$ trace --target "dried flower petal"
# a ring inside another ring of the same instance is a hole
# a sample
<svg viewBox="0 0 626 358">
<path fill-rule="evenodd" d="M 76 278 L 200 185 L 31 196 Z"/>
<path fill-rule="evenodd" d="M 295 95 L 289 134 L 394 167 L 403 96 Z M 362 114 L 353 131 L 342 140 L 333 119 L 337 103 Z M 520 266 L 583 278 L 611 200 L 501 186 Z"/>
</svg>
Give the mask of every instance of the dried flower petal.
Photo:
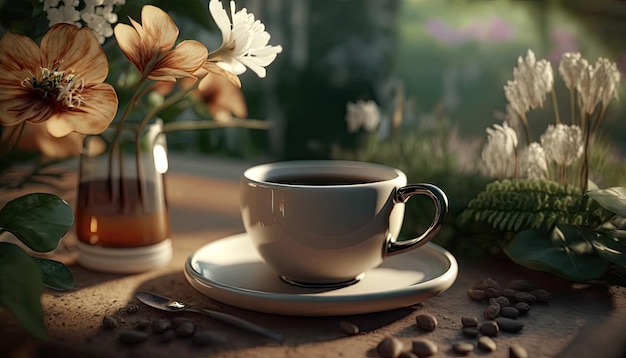
<svg viewBox="0 0 626 358">
<path fill-rule="evenodd" d="M 549 177 L 549 169 L 544 150 L 539 143 L 533 142 L 522 151 L 520 155 L 520 171 L 522 176 L 531 179 L 544 179 Z"/>
<path fill-rule="evenodd" d="M 582 156 L 584 148 L 583 146 L 582 133 L 580 127 L 573 125 L 557 124 L 556 126 L 550 125 L 541 137 L 541 145 L 547 158 L 562 166 L 569 166 L 576 160 Z"/>
<path fill-rule="evenodd" d="M 491 177 L 502 178 L 510 177 L 514 174 L 515 170 L 518 140 L 516 132 L 505 122 L 502 126 L 497 124 L 486 130 L 488 135 L 487 141 L 481 153 L 485 174 Z"/>
</svg>

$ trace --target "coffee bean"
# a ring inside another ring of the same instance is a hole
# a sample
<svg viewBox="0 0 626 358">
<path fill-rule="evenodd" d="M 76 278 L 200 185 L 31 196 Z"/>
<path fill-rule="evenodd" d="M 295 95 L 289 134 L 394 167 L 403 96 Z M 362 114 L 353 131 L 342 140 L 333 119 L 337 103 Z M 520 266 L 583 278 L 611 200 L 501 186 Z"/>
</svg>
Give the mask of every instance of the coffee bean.
<svg viewBox="0 0 626 358">
<path fill-rule="evenodd" d="M 479 332 L 484 335 L 487 336 L 492 337 L 496 337 L 498 334 L 500 330 L 499 325 L 494 321 L 489 321 L 482 323 L 479 328 Z"/>
<path fill-rule="evenodd" d="M 510 281 L 507 285 L 507 287 L 517 291 L 529 291 L 534 290 L 535 286 L 531 281 L 522 279 L 518 279 L 520 280 L 516 280 Z"/>
<path fill-rule="evenodd" d="M 163 319 L 158 319 L 153 322 L 151 327 L 153 332 L 159 334 L 164 332 L 170 328 L 171 326 L 171 322 L 169 319 L 161 318 Z"/>
<path fill-rule="evenodd" d="M 470 338 L 474 338 L 478 336 L 480 332 L 479 332 L 478 328 L 474 327 L 463 327 L 462 330 L 462 334 L 467 337 Z"/>
<path fill-rule="evenodd" d="M 408 351 L 402 351 L 398 357 L 399 358 L 422 358 L 412 352 Z"/>
<path fill-rule="evenodd" d="M 106 315 L 106 316 L 103 317 L 103 327 L 107 329 L 112 330 L 118 327 L 120 325 L 119 324 L 118 320 L 114 317 Z"/>
<path fill-rule="evenodd" d="M 437 328 L 438 323 L 437 319 L 432 314 L 426 313 L 422 313 L 424 314 L 419 314 L 416 318 L 417 327 L 420 329 L 427 331 L 433 331 Z"/>
<path fill-rule="evenodd" d="M 495 302 L 499 304 L 502 307 L 506 307 L 511 305 L 510 301 L 507 297 L 503 296 L 499 296 L 495 298 L 494 297 Z"/>
<path fill-rule="evenodd" d="M 530 309 L 530 305 L 528 303 L 524 302 L 517 302 L 514 307 L 519 311 L 520 315 L 524 315 L 528 313 Z"/>
<path fill-rule="evenodd" d="M 184 337 L 191 336 L 195 331 L 195 325 L 191 322 L 183 322 L 177 327 L 176 327 L 174 331 L 178 337 Z"/>
<path fill-rule="evenodd" d="M 494 298 L 499 296 L 501 295 L 501 291 L 498 290 L 498 289 L 491 287 L 489 287 L 484 290 L 486 297 L 490 298 Z"/>
<path fill-rule="evenodd" d="M 487 277 L 475 283 L 471 288 L 484 290 L 487 288 L 493 288 L 501 292 L 502 288 L 502 287 L 500 283 L 492 278 L 491 277 Z"/>
<path fill-rule="evenodd" d="M 544 302 L 549 301 L 552 297 L 552 293 L 544 289 L 536 289 L 529 292 L 534 296 L 535 296 L 537 301 Z"/>
<path fill-rule="evenodd" d="M 135 304 L 136 305 L 131 305 L 126 308 L 126 312 L 129 313 L 135 313 L 139 311 L 139 306 Z"/>
<path fill-rule="evenodd" d="M 212 341 L 212 337 L 211 332 L 206 330 L 202 330 L 195 333 L 192 338 L 192 342 L 194 345 L 201 346 L 205 346 L 209 345 Z"/>
<path fill-rule="evenodd" d="M 516 300 L 521 302 L 532 303 L 536 301 L 537 300 L 535 296 L 532 294 L 531 293 L 518 291 L 517 293 L 516 291 L 515 298 Z"/>
<path fill-rule="evenodd" d="M 133 345 L 141 343 L 147 340 L 149 336 L 149 334 L 145 332 L 141 331 L 133 330 L 124 330 L 120 332 L 118 338 L 119 342 L 126 345 Z"/>
<path fill-rule="evenodd" d="M 401 341 L 394 337 L 388 336 L 383 339 L 377 346 L 377 352 L 381 358 L 397 358 L 403 349 L 403 345 Z"/>
<path fill-rule="evenodd" d="M 512 358 L 528 358 L 528 354 L 525 348 L 518 344 L 512 344 L 509 348 L 509 357 Z"/>
<path fill-rule="evenodd" d="M 169 329 L 168 329 L 159 335 L 159 341 L 162 343 L 166 343 L 170 342 L 176 338 L 176 334 L 173 330 Z"/>
<path fill-rule="evenodd" d="M 482 336 L 478 338 L 478 342 L 477 344 L 480 349 L 487 352 L 492 352 L 496 350 L 496 344 L 490 337 L 486 336 Z"/>
<path fill-rule="evenodd" d="M 174 317 L 171 321 L 171 327 L 175 329 L 183 323 L 189 322 L 193 322 L 190 318 L 184 317 L 180 317 L 180 316 L 178 317 Z"/>
<path fill-rule="evenodd" d="M 428 339 L 424 338 L 421 338 L 413 340 L 412 345 L 412 352 L 416 354 L 420 358 L 433 356 L 438 352 L 438 348 L 436 344 L 432 341 Z"/>
<path fill-rule="evenodd" d="M 340 321 L 339 324 L 340 329 L 346 334 L 349 335 L 356 335 L 360 333 L 360 331 L 359 327 L 347 321 Z"/>
<path fill-rule="evenodd" d="M 483 290 L 469 288 L 467 292 L 469 298 L 475 301 L 481 301 L 485 299 L 486 297 L 485 291 Z"/>
<path fill-rule="evenodd" d="M 502 307 L 501 311 L 500 312 L 500 316 L 504 317 L 511 318 L 515 319 L 519 317 L 520 313 L 518 309 L 514 307 Z"/>
<path fill-rule="evenodd" d="M 148 319 L 140 319 L 136 321 L 136 328 L 140 330 L 144 330 L 148 328 L 151 324 L 151 321 Z"/>
<path fill-rule="evenodd" d="M 524 327 L 524 323 L 518 320 L 505 317 L 499 317 L 495 319 L 495 320 L 501 330 L 507 332 L 514 333 L 518 332 Z"/>
<path fill-rule="evenodd" d="M 465 316 L 461 317 L 461 322 L 464 328 L 465 327 L 477 327 L 478 323 L 478 321 L 477 317 L 473 316 Z"/>
<path fill-rule="evenodd" d="M 489 320 L 493 320 L 495 318 L 499 316 L 501 309 L 500 305 L 496 303 L 494 304 L 490 304 L 484 311 L 484 317 Z"/>
<path fill-rule="evenodd" d="M 507 297 L 510 301 L 515 299 L 515 295 L 517 291 L 513 289 L 509 288 L 504 288 L 503 291 L 503 296 Z"/>
<path fill-rule="evenodd" d="M 452 345 L 452 350 L 456 353 L 462 355 L 466 355 L 473 351 L 474 349 L 474 345 L 470 343 L 466 342 L 457 342 Z"/>
</svg>

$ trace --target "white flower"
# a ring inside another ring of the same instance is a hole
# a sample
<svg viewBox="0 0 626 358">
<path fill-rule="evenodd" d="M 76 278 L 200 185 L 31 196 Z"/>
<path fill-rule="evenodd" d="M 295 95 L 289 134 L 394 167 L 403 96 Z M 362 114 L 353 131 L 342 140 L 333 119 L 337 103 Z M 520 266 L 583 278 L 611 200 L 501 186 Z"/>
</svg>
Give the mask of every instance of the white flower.
<svg viewBox="0 0 626 358">
<path fill-rule="evenodd" d="M 585 71 L 589 65 L 586 59 L 582 58 L 580 53 L 564 53 L 559 64 L 559 72 L 565 84 L 568 89 L 577 89 L 584 71 Z"/>
<path fill-rule="evenodd" d="M 236 11 L 235 2 L 230 2 L 231 17 L 230 19 L 220 0 L 210 0 L 209 6 L 210 13 L 222 33 L 222 43 L 220 47 L 209 54 L 209 61 L 215 62 L 222 68 L 236 75 L 244 73 L 247 66 L 261 78 L 266 76 L 265 67 L 273 62 L 278 53 L 282 52 L 282 46 L 268 46 L 270 35 L 265 29 L 264 25 L 260 20 L 256 20 L 253 14 L 248 14 L 246 8 Z"/>
<path fill-rule="evenodd" d="M 581 129 L 576 125 L 557 124 L 556 126 L 552 125 L 548 126 L 547 130 L 541 137 L 541 143 L 547 159 L 551 160 L 560 165 L 565 166 L 569 166 L 576 160 L 582 156 L 584 150 Z"/>
<path fill-rule="evenodd" d="M 549 174 L 548 164 L 544 150 L 539 143 L 533 142 L 521 152 L 519 161 L 521 176 L 531 179 L 546 179 Z"/>
<path fill-rule="evenodd" d="M 116 23 L 118 19 L 117 15 L 113 11 L 113 5 L 123 5 L 126 0 L 82 0 L 84 6 L 80 7 L 81 0 L 62 1 L 63 5 L 60 5 L 60 0 L 42 0 L 44 10 L 47 14 L 50 26 L 61 22 L 72 23 L 80 27 L 85 25 L 91 29 L 99 40 L 101 45 L 105 40 L 113 35 L 113 31 L 112 24 Z"/>
<path fill-rule="evenodd" d="M 487 175 L 492 177 L 501 178 L 511 177 L 515 173 L 516 155 L 518 141 L 516 132 L 505 122 L 502 126 L 497 124 L 486 130 L 488 135 L 487 141 L 481 153 L 481 158 L 483 162 L 483 167 Z"/>
<path fill-rule="evenodd" d="M 347 103 L 347 112 L 346 116 L 347 128 L 350 133 L 355 133 L 362 127 L 366 131 L 371 133 L 375 131 L 380 121 L 380 114 L 379 109 L 375 102 L 370 100 L 371 101 L 359 101 L 356 103 Z"/>
<path fill-rule="evenodd" d="M 537 61 L 533 51 L 528 50 L 526 58 L 518 57 L 518 67 L 513 70 L 513 81 L 508 81 L 504 89 L 506 98 L 518 115 L 523 116 L 528 110 L 543 107 L 546 96 L 553 88 L 554 83 L 552 66 L 548 61 L 544 60 Z"/>
<path fill-rule="evenodd" d="M 613 98 L 618 98 L 617 88 L 620 82 L 621 76 L 616 64 L 604 58 L 599 58 L 593 66 L 589 65 L 583 72 L 579 83 L 577 89 L 579 93 L 579 100 L 583 111 L 588 114 L 592 114 L 599 103 L 606 107 Z"/>
</svg>

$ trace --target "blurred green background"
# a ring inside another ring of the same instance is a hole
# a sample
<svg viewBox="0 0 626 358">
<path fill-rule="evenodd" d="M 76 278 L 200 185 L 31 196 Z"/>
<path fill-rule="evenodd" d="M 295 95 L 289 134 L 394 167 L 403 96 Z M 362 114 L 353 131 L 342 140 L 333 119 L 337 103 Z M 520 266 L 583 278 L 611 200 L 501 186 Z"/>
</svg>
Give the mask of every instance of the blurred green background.
<svg viewBox="0 0 626 358">
<path fill-rule="evenodd" d="M 614 0 L 509 1 L 443 0 L 237 0 L 237 9 L 245 7 L 264 23 L 272 37 L 270 44 L 281 44 L 284 50 L 268 68 L 267 78 L 259 79 L 250 70 L 241 76 L 250 118 L 266 120 L 272 124 L 272 129 L 265 131 L 232 128 L 169 134 L 168 139 L 170 150 L 199 152 L 228 157 L 282 159 L 330 158 L 339 150 L 357 151 L 363 142 L 363 133 L 347 133 L 345 120 L 346 103 L 374 99 L 382 111 L 381 136 L 385 136 L 398 93 L 404 98 L 403 127 L 431 126 L 443 120 L 464 137 L 484 139 L 485 128 L 499 122 L 506 105 L 502 87 L 511 77 L 518 58 L 532 48 L 538 59 L 545 58 L 553 62 L 558 93 L 564 111 L 567 105 L 567 93 L 557 74 L 558 60 L 563 52 L 578 51 L 592 63 L 599 55 L 616 61 L 623 72 L 626 68 L 626 2 Z M 157 5 L 171 13 L 181 30 L 181 38 L 197 38 L 213 50 L 219 46 L 221 37 L 207 11 L 207 0 L 128 0 L 118 13 L 120 21 L 126 21 L 128 14 L 137 19 L 141 6 L 148 3 Z M 40 0 L 0 0 L 0 17 L 3 27 L 15 28 L 31 35 L 46 28 L 47 23 L 28 19 Z M 623 103 L 613 102 L 602 129 L 621 152 L 626 151 Z M 539 132 L 554 120 L 549 100 L 544 111 L 531 111 L 529 118 Z M 126 61 L 115 46 L 113 38 L 103 45 L 113 59 L 110 81 L 114 81 L 116 61 Z"/>
</svg>

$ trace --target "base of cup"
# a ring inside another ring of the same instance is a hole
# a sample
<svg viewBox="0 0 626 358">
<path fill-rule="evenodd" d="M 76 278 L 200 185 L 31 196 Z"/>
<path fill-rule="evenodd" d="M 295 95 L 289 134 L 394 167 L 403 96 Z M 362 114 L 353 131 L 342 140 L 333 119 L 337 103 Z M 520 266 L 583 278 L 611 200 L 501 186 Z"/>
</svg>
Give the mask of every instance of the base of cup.
<svg viewBox="0 0 626 358">
<path fill-rule="evenodd" d="M 291 285 L 307 288 L 326 289 L 336 289 L 352 285 L 357 283 L 365 276 L 365 272 L 353 278 L 348 280 L 336 282 L 306 282 L 292 279 L 288 277 L 283 275 L 278 276 L 285 282 Z"/>
<path fill-rule="evenodd" d="M 159 243 L 148 246 L 132 248 L 108 248 L 86 244 L 79 241 L 78 246 L 79 255 L 78 260 L 78 264 L 88 269 L 101 272 L 124 274 L 131 274 L 144 272 L 165 266 L 170 262 L 173 254 L 171 239 L 167 239 Z"/>
</svg>

